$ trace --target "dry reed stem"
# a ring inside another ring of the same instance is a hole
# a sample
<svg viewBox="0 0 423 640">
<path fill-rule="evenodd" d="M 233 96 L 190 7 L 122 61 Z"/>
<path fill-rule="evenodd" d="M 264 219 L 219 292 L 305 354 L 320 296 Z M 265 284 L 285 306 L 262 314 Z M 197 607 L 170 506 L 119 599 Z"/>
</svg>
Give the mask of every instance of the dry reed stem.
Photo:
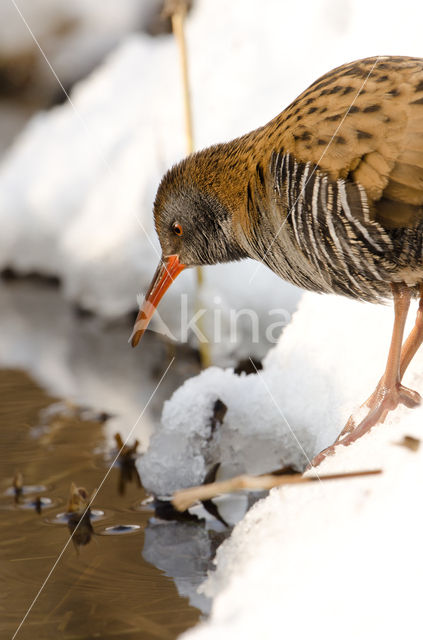
<svg viewBox="0 0 423 640">
<path fill-rule="evenodd" d="M 187 51 L 184 27 L 185 18 L 187 10 L 187 4 L 186 0 L 166 0 L 164 11 L 166 15 L 170 15 L 172 24 L 172 28 L 179 50 L 183 87 L 185 122 L 185 126 L 187 146 L 187 153 L 191 154 L 194 150 L 193 121 L 191 104 L 190 87 L 188 69 L 188 55 Z M 211 357 L 208 339 L 205 343 L 199 340 L 199 348 L 202 367 L 205 368 L 211 365 Z M 201 267 L 196 267 L 196 279 L 197 283 L 195 308 L 197 313 L 201 306 L 201 292 L 204 280 L 203 272 Z M 201 315 L 197 321 L 199 332 L 205 336 L 204 323 Z"/>
<path fill-rule="evenodd" d="M 313 476 L 305 476 L 301 474 L 279 475 L 268 474 L 259 476 L 241 475 L 230 479 L 185 489 L 175 492 L 172 499 L 173 506 L 179 511 L 184 511 L 196 502 L 210 499 L 219 495 L 247 489 L 252 490 L 269 490 L 275 487 L 291 484 L 306 484 L 318 481 L 324 481 L 359 477 L 364 476 L 374 475 L 382 473 L 381 469 L 369 470 Z"/>
</svg>

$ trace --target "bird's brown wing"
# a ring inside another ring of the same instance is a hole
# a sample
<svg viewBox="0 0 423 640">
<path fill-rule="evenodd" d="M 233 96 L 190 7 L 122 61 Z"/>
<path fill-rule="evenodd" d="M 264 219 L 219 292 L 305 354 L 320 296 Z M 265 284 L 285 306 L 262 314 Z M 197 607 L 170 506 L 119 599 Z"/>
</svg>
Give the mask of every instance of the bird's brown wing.
<svg viewBox="0 0 423 640">
<path fill-rule="evenodd" d="M 329 173 L 332 179 L 345 178 L 359 183 L 364 187 L 372 205 L 373 218 L 389 228 L 412 225 L 423 218 L 423 58 L 382 57 L 362 60 L 339 67 L 319 79 L 305 91 L 281 114 L 266 127 L 267 137 L 274 136 L 272 143 L 280 146 L 301 162 L 312 162 Z"/>
</svg>

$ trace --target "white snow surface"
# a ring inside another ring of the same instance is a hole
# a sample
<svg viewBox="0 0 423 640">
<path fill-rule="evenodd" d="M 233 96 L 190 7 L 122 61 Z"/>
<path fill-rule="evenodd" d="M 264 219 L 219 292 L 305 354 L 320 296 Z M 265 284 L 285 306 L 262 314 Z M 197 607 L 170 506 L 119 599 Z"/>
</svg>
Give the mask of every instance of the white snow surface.
<svg viewBox="0 0 423 640">
<path fill-rule="evenodd" d="M 404 435 L 422 438 L 423 406 L 412 410 L 401 407 L 351 447 L 341 447 L 317 469 L 319 474 L 366 469 L 383 469 L 382 475 L 277 489 L 251 509 L 217 553 L 216 570 L 199 590 L 213 599 L 210 619 L 183 635 L 184 640 L 207 640 L 213 638 L 271 638 L 288 637 L 337 639 L 419 637 L 421 613 L 417 581 L 423 568 L 421 490 L 423 478 L 422 448 L 417 453 L 399 445 Z M 373 306 L 336 297 L 305 294 L 291 324 L 265 360 L 261 374 L 240 377 L 216 367 L 185 383 L 164 407 L 161 430 L 151 439 L 150 448 L 140 465 L 144 484 L 163 493 L 202 479 L 211 456 L 224 458 L 226 476 L 244 470 L 255 473 L 274 468 L 277 460 L 304 465 L 304 451 L 310 457 L 334 440 L 351 412 L 369 396 L 384 369 L 393 319 L 392 307 Z M 229 407 L 221 429 L 221 442 L 209 449 L 211 405 L 217 394 Z M 406 374 L 404 384 L 423 390 L 423 353 L 419 352 Z M 415 307 L 412 308 L 407 330 L 412 326 Z M 304 450 L 293 440 L 294 431 Z"/>
<path fill-rule="evenodd" d="M 66 0 L 7 0 L 0 4 L 0 57 L 4 59 L 17 59 L 30 53 L 38 57 L 38 62 L 35 67 L 38 81 L 47 81 L 50 74 L 50 85 L 57 84 L 34 40 L 40 45 L 63 84 L 68 86 L 88 72 L 129 32 L 144 26 L 157 6 L 157 0 L 122 0 L 118 3 L 113 0 L 74 0 L 70 3 Z"/>
<path fill-rule="evenodd" d="M 319 473 L 365 468 L 384 468 L 381 476 L 338 481 L 273 490 L 268 498 L 256 504 L 236 528 L 231 537 L 217 552 L 217 569 L 201 590 L 214 599 L 210 619 L 194 630 L 183 635 L 184 640 L 271 638 L 285 637 L 334 639 L 419 638 L 421 631 L 421 614 L 419 584 L 423 563 L 421 537 L 423 533 L 420 494 L 423 478 L 422 452 L 414 453 L 396 444 L 404 433 L 420 437 L 422 413 L 419 409 L 420 420 L 404 411 L 348 449 L 342 450 L 319 469 Z"/>
</svg>

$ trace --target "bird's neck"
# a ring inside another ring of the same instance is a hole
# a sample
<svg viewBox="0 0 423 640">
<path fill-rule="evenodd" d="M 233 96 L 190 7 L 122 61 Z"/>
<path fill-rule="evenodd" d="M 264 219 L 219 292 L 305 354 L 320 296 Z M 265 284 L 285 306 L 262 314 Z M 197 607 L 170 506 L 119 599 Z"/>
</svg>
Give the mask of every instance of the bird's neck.
<svg viewBox="0 0 423 640">
<path fill-rule="evenodd" d="M 245 257 L 257 259 L 263 248 L 258 246 L 256 240 L 264 241 L 267 236 L 271 239 L 275 232 L 269 225 L 268 216 L 261 214 L 268 209 L 268 193 L 271 182 L 269 172 L 271 154 L 267 145 L 263 144 L 262 127 L 238 139 L 211 147 L 194 155 L 194 159 L 201 156 L 201 162 L 194 162 L 190 169 L 195 181 L 201 189 L 209 193 L 223 205 L 222 209 L 228 212 L 228 219 L 221 226 L 227 225 Z"/>
</svg>

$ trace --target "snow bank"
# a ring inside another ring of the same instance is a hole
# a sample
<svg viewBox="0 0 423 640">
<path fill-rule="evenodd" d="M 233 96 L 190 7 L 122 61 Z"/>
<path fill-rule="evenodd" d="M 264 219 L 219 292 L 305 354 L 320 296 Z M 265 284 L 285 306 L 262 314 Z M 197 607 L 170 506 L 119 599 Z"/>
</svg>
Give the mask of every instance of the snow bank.
<svg viewBox="0 0 423 640">
<path fill-rule="evenodd" d="M 422 524 L 420 493 L 423 479 L 422 451 L 416 453 L 397 445 L 404 434 L 421 437 L 422 410 L 418 416 L 402 411 L 393 419 L 323 465 L 320 473 L 366 467 L 383 468 L 382 476 L 276 490 L 252 509 L 234 531 L 231 538 L 217 552 L 217 569 L 203 589 L 214 601 L 210 620 L 195 630 L 181 636 L 187 640 L 207 640 L 211 638 L 275 638 L 282 637 L 337 639 L 419 637 L 421 626 L 419 581 L 423 567 L 423 556 L 421 548 Z"/>
<path fill-rule="evenodd" d="M 422 408 L 413 413 L 402 410 L 351 447 L 342 449 L 319 469 L 320 473 L 361 468 L 383 468 L 383 475 L 364 479 L 353 479 L 321 484 L 273 490 L 268 498 L 258 503 L 235 529 L 230 539 L 217 552 L 217 569 L 201 590 L 214 599 L 211 618 L 198 628 L 183 635 L 184 640 L 207 640 L 211 638 L 274 638 L 287 636 L 335 639 L 419 637 L 421 626 L 419 581 L 423 566 L 423 556 L 421 548 L 422 522 L 420 493 L 423 479 L 422 451 L 414 452 L 398 445 L 405 434 L 421 438 Z"/>
<path fill-rule="evenodd" d="M 189 639 L 279 637 L 280 633 L 302 638 L 312 635 L 327 638 L 354 638 L 395 637 L 403 627 L 413 638 L 420 619 L 417 590 L 413 585 L 422 568 L 420 490 L 423 478 L 422 453 L 398 446 L 404 435 L 421 438 L 423 407 L 411 411 L 401 407 L 371 433 L 320 465 L 319 473 L 375 468 L 383 468 L 383 476 L 274 490 L 247 514 L 217 553 L 217 568 L 200 591 L 214 599 L 210 620 L 182 637 Z M 143 482 L 162 493 L 203 480 L 206 469 L 215 462 L 222 461 L 225 475 L 270 470 L 288 463 L 304 467 L 305 461 L 333 441 L 352 411 L 369 396 L 384 369 L 394 314 L 391 307 L 373 306 L 340 298 L 305 294 L 291 324 L 266 359 L 259 375 L 237 376 L 230 370 L 211 369 L 186 382 L 164 406 L 161 429 L 152 437 L 150 448 L 140 463 Z M 210 417 L 212 402 L 218 396 L 229 406 L 218 436 L 210 440 Z M 423 353 L 419 352 L 406 375 L 404 384 L 423 391 Z M 413 324 L 414 306 L 407 329 Z"/>
</svg>

